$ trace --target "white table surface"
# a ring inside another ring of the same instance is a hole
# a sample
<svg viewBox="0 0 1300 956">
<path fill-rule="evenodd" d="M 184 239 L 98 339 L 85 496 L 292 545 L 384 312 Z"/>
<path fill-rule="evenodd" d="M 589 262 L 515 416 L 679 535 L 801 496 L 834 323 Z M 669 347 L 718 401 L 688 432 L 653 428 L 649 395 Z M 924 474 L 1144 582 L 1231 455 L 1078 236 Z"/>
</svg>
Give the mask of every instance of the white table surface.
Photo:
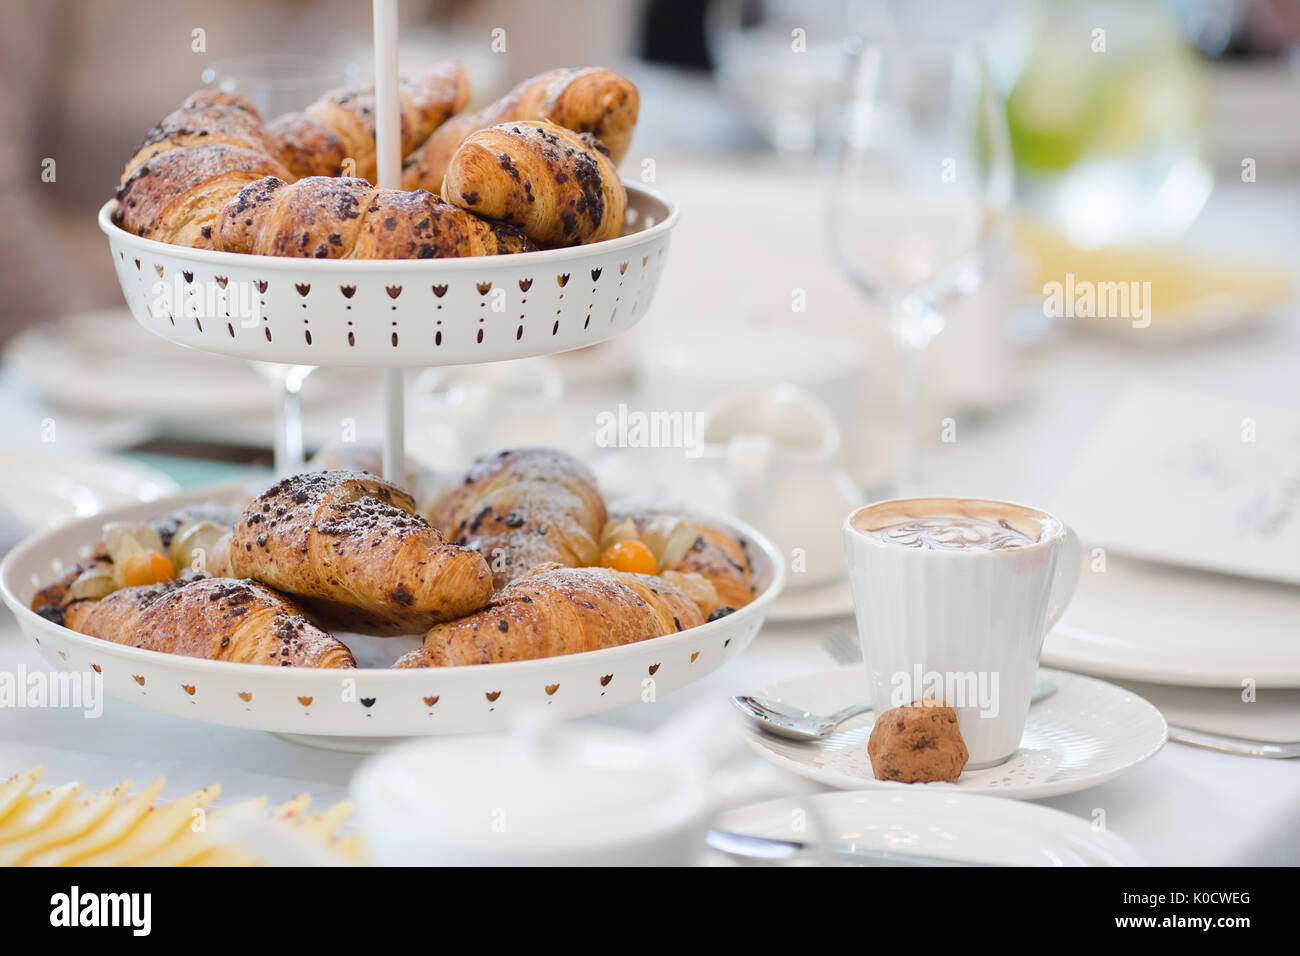
<svg viewBox="0 0 1300 956">
<path fill-rule="evenodd" d="M 1000 414 L 960 423 L 962 440 L 931 450 L 927 485 L 1025 501 L 1046 501 L 1069 463 L 1071 451 L 1124 383 L 1140 379 L 1230 389 L 1296 401 L 1300 394 L 1300 324 L 1294 311 L 1263 327 L 1152 354 L 1112 342 L 1075 336 L 1036 349 L 1023 366 L 1019 401 Z M 688 177 L 663 160 L 660 184 L 689 210 L 674 241 L 674 257 L 652 316 L 633 334 L 648 335 L 651 324 L 689 335 L 690 322 L 722 310 L 788 308 L 791 285 L 809 287 L 821 319 L 849 326 L 864 321 L 862 307 L 826 259 L 817 224 L 818 194 L 774 170 L 694 169 Z M 130 776 L 140 783 L 162 773 L 169 779 L 163 795 L 173 797 L 217 781 L 225 787 L 222 803 L 259 793 L 278 801 L 305 790 L 327 803 L 342 798 L 360 756 L 309 749 L 265 734 L 160 717 L 131 705 L 110 701 L 99 720 L 60 710 L 0 710 L 0 777 L 43 763 L 48 784 L 78 779 L 98 789 Z M 1089 819 L 1102 808 L 1109 829 L 1135 844 L 1154 864 L 1205 865 L 1300 863 L 1300 762 L 1233 757 L 1171 743 L 1149 763 L 1111 784 L 1042 802 Z M 841 621 L 767 626 L 748 651 L 725 669 L 674 695 L 596 719 L 647 730 L 701 702 L 834 665 L 820 644 Z M 1230 235 L 1237 244 L 1300 260 L 1300 187 L 1259 184 L 1220 188 L 1192 236 L 1206 244 Z M 0 615 L 0 670 L 42 666 L 6 611 Z M 747 273 L 745 283 L 728 282 L 728 266 L 752 253 L 777 256 L 785 268 Z M 1272 700 L 1275 713 L 1300 714 L 1300 692 Z M 0 409 L 28 408 L 29 400 L 0 388 Z M 782 194 L 780 222 L 758 198 Z M 726 243 L 715 236 L 722 221 L 729 223 Z"/>
<path fill-rule="evenodd" d="M 158 715 L 127 703 L 108 700 L 101 718 L 88 719 L 73 710 L 27 709 L 0 711 L 0 778 L 41 763 L 48 784 L 76 779 L 97 790 L 129 777 L 139 785 L 165 774 L 164 798 L 178 797 L 216 781 L 223 785 L 222 804 L 264 794 L 275 803 L 305 791 L 324 805 L 346 797 L 349 777 L 364 756 L 312 749 L 260 732 L 214 726 Z M 1041 802 L 1092 820 L 1097 809 L 1105 810 L 1106 827 L 1137 846 L 1153 864 L 1209 866 L 1283 864 L 1300 862 L 1300 776 L 1296 762 L 1233 757 L 1172 743 L 1149 762 L 1118 780 L 1078 793 Z M 747 691 L 788 676 L 836 665 L 820 646 L 826 624 L 769 626 L 742 657 L 700 682 L 671 695 L 592 720 L 647 731 L 709 699 Z M 0 670 L 42 667 L 44 663 L 11 623 L 0 629 Z M 805 782 L 790 777 L 788 793 L 809 789 Z"/>
</svg>

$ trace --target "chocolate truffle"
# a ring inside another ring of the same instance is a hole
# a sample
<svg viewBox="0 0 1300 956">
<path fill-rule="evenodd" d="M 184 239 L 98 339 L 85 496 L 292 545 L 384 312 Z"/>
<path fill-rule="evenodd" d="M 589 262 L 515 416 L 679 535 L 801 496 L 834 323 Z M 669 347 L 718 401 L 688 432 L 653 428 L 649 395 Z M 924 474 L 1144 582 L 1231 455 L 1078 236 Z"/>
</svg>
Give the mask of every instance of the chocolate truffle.
<svg viewBox="0 0 1300 956">
<path fill-rule="evenodd" d="M 922 698 L 884 712 L 877 719 L 868 742 L 868 752 L 876 779 L 904 782 L 956 781 L 969 758 L 969 754 L 959 729 L 955 710 L 942 701 L 931 698 Z"/>
</svg>

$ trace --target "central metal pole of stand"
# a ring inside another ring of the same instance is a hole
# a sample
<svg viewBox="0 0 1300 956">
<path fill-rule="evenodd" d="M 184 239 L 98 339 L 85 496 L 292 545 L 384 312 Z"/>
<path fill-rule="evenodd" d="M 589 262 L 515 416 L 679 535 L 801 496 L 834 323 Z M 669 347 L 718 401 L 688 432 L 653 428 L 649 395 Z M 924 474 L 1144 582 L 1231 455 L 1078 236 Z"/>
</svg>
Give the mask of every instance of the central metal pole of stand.
<svg viewBox="0 0 1300 956">
<path fill-rule="evenodd" d="M 383 370 L 385 430 L 383 452 L 383 477 L 401 487 L 406 488 L 404 453 L 404 369 L 398 368 Z"/>
<path fill-rule="evenodd" d="M 373 0 L 375 67 L 377 175 L 377 186 L 400 189 L 402 169 L 397 42 L 398 0 Z M 400 367 L 384 370 L 384 404 L 385 426 L 383 453 L 383 471 L 385 479 L 405 487 L 404 434 L 404 372 Z"/>
</svg>

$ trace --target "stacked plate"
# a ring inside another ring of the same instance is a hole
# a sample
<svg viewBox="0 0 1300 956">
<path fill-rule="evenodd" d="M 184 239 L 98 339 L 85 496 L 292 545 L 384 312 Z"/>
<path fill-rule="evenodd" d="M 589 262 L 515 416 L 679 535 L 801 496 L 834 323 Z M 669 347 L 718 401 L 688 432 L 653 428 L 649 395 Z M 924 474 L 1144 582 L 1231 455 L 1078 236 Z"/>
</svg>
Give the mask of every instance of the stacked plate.
<svg viewBox="0 0 1300 956">
<path fill-rule="evenodd" d="M 1144 856 L 1119 837 L 1094 828 L 1087 820 L 1034 804 L 983 797 L 926 791 L 906 793 L 834 792 L 764 803 L 727 812 L 716 821 L 710 844 L 754 853 L 769 852 L 773 859 L 782 859 L 786 850 L 807 849 L 806 861 L 822 864 L 863 865 L 902 863 L 919 865 L 1030 866 L 1145 866 Z"/>
</svg>

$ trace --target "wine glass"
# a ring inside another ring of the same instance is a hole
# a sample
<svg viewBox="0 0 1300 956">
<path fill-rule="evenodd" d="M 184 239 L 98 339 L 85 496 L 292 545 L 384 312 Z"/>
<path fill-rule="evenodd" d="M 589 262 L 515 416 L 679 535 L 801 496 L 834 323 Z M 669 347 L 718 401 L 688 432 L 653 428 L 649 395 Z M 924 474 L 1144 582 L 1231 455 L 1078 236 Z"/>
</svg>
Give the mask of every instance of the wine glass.
<svg viewBox="0 0 1300 956">
<path fill-rule="evenodd" d="M 283 113 L 302 108 L 325 91 L 357 84 L 359 67 L 350 61 L 335 57 L 306 54 L 267 54 L 242 56 L 219 61 L 203 71 L 202 78 L 205 83 L 223 91 L 242 94 L 252 101 L 266 121 Z M 253 361 L 249 363 L 271 386 L 275 394 L 275 422 L 274 469 L 279 477 L 302 470 L 304 446 L 300 396 L 302 386 L 315 367 Z"/>
<path fill-rule="evenodd" d="M 802 161 L 812 159 L 825 125 L 822 121 L 831 107 L 844 69 L 844 33 L 853 16 L 852 0 L 713 0 L 708 4 L 705 20 L 706 39 L 720 87 L 747 111 L 783 160 Z"/>
<path fill-rule="evenodd" d="M 917 435 L 922 364 L 926 348 L 944 327 L 944 311 L 956 297 L 976 289 L 988 260 L 996 248 L 997 226 L 1012 193 L 1012 163 L 1005 114 L 990 80 L 980 45 L 966 40 L 909 31 L 885 42 L 861 42 L 851 49 L 832 179 L 830 218 L 833 250 L 842 269 L 885 313 L 895 338 L 898 363 L 897 442 L 893 485 L 897 496 L 913 492 L 918 479 Z"/>
</svg>

